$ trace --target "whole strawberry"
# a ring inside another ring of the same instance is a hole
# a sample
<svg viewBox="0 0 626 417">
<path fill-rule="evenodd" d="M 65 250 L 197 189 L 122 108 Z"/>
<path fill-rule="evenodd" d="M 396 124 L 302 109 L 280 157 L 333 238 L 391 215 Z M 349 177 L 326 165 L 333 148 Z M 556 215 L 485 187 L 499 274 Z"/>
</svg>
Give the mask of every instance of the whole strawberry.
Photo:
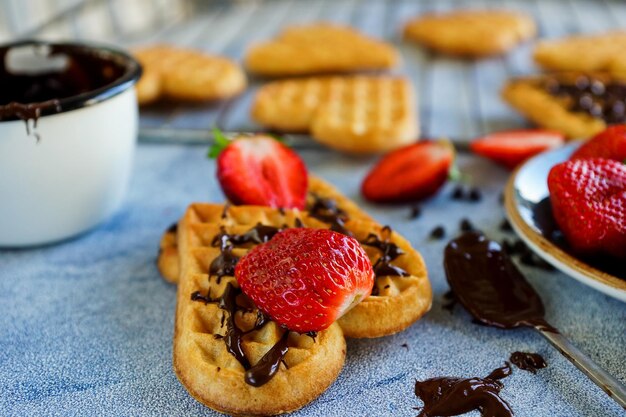
<svg viewBox="0 0 626 417">
<path fill-rule="evenodd" d="M 571 160 L 554 166 L 548 175 L 548 184 L 554 217 L 564 235 L 574 250 L 582 254 L 607 254 L 620 258 L 626 258 L 626 165 L 617 161 L 601 158 Z"/>
<path fill-rule="evenodd" d="M 626 125 L 614 125 L 601 132 L 585 143 L 572 155 L 571 159 L 589 158 L 598 157 L 616 160 L 622 162 L 626 161 Z"/>
<path fill-rule="evenodd" d="M 301 333 L 324 330 L 350 309 L 370 294 L 374 283 L 374 274 L 370 260 L 358 241 L 351 237 L 325 229 L 295 228 L 285 230 L 277 234 L 269 241 L 254 248 L 240 260 L 235 269 L 235 276 L 241 289 L 255 304 L 259 309 L 268 315 L 275 321 L 291 330 Z"/>
<path fill-rule="evenodd" d="M 212 148 L 210 156 L 217 156 L 217 177 L 223 191 L 230 201 L 237 205 L 259 205 L 277 208 L 293 208 L 304 209 L 308 184 L 308 177 L 305 164 L 294 151 L 274 138 L 266 135 L 241 136 L 229 141 L 216 130 L 216 146 Z"/>
</svg>

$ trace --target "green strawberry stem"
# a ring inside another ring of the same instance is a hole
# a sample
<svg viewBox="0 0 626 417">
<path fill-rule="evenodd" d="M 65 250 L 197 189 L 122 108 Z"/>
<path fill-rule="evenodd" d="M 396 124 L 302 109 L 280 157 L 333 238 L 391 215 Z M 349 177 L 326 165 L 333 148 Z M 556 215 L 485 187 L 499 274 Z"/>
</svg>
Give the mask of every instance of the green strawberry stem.
<svg viewBox="0 0 626 417">
<path fill-rule="evenodd" d="M 207 157 L 211 159 L 215 159 L 232 141 L 232 139 L 228 138 L 218 127 L 214 126 L 212 130 L 214 141 L 210 148 L 208 152 Z M 271 137 L 277 141 L 282 143 L 286 145 L 285 139 L 278 135 L 273 133 L 266 134 Z"/>
<path fill-rule="evenodd" d="M 221 130 L 217 127 L 213 127 L 212 131 L 213 133 L 214 141 L 210 148 L 207 156 L 211 159 L 215 159 L 229 144 L 232 141 L 226 137 Z"/>
</svg>

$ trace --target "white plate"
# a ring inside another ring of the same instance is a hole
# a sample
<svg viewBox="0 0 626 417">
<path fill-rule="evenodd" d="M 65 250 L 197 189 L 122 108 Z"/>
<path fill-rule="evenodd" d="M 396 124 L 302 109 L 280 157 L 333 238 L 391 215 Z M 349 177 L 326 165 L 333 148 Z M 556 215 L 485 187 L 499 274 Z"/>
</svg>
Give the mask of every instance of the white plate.
<svg viewBox="0 0 626 417">
<path fill-rule="evenodd" d="M 513 228 L 520 237 L 535 253 L 561 271 L 586 285 L 626 303 L 626 269 L 623 262 L 619 263 L 604 259 L 592 261 L 584 260 L 572 254 L 554 222 L 551 211 L 547 181 L 548 173 L 553 166 L 567 159 L 579 144 L 571 144 L 564 147 L 543 153 L 530 159 L 513 173 L 505 189 L 505 204 L 507 215 Z"/>
</svg>

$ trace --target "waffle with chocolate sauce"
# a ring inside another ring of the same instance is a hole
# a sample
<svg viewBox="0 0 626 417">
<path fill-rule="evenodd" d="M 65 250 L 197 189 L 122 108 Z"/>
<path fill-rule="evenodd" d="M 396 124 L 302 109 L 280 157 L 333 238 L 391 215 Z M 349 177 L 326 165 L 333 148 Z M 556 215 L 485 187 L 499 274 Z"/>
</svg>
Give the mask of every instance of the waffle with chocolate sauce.
<svg viewBox="0 0 626 417">
<path fill-rule="evenodd" d="M 180 381 L 194 398 L 211 408 L 221 412 L 236 415 L 272 415 L 296 410 L 313 400 L 328 388 L 337 377 L 343 365 L 346 347 L 341 329 L 336 323 L 315 335 L 302 335 L 285 330 L 259 312 L 250 301 L 241 293 L 233 276 L 236 260 L 247 252 L 253 243 L 248 233 L 257 223 L 277 225 L 266 229 L 258 228 L 257 236 L 276 233 L 281 226 L 297 226 L 299 213 L 256 207 L 194 204 L 189 207 L 178 228 L 181 276 L 178 288 L 174 341 L 174 369 Z M 313 218 L 311 226 L 321 226 Z"/>
<path fill-rule="evenodd" d="M 300 335 L 280 327 L 256 308 L 239 289 L 233 275 L 237 261 L 256 245 L 268 240 L 285 227 L 328 228 L 329 224 L 314 218 L 312 213 L 255 206 L 234 206 L 210 204 L 192 204 L 178 226 L 181 276 L 178 288 L 177 314 L 174 341 L 174 367 L 179 378 L 194 398 L 214 409 L 230 414 L 257 415 L 276 414 L 291 411 L 301 407 L 321 394 L 337 377 L 343 364 L 345 353 L 345 341 L 341 331 L 347 336 L 374 337 L 393 333 L 404 329 L 429 309 L 432 296 L 423 260 L 407 241 L 387 228 L 365 220 L 347 220 L 339 226 L 343 233 L 349 233 L 362 242 L 377 274 L 374 293 L 326 330 L 313 335 Z"/>
<path fill-rule="evenodd" d="M 340 319 L 339 323 L 347 337 L 364 338 L 380 337 L 401 331 L 417 320 L 431 308 L 432 294 L 425 264 L 420 254 L 401 236 L 387 227 L 383 227 L 375 222 L 332 186 L 313 176 L 310 180 L 307 211 L 300 213 L 299 217 L 307 227 L 321 227 L 352 235 L 361 242 L 371 261 L 376 275 L 375 284 L 371 295 Z M 173 283 L 176 276 L 168 276 L 162 265 L 178 263 L 179 254 L 175 244 L 162 248 L 159 258 L 159 267 L 163 275 Z M 176 242 L 176 231 L 169 229 L 162 239 L 162 244 Z M 247 210 L 254 211 L 262 208 L 247 206 L 233 206 L 228 213 L 236 213 Z M 280 210 L 264 208 L 287 214 L 291 210 Z M 279 228 L 281 224 L 268 224 Z M 257 223 L 251 222 L 249 226 L 251 228 Z M 179 269 L 176 265 L 170 269 Z"/>
<path fill-rule="evenodd" d="M 279 131 L 294 132 L 310 132 L 313 138 L 326 146 L 349 153 L 371 153 L 387 151 L 415 141 L 418 133 L 413 89 L 409 80 L 405 78 L 388 76 L 346 76 L 342 77 L 315 77 L 271 82 L 260 88 L 256 95 L 251 112 L 253 119 L 265 127 Z"/>
<path fill-rule="evenodd" d="M 585 139 L 603 131 L 608 125 L 626 122 L 626 79 L 613 76 L 607 73 L 595 73 L 565 72 L 516 79 L 508 82 L 502 92 L 503 99 L 529 119 L 541 127 L 562 132 L 570 139 Z"/>
</svg>

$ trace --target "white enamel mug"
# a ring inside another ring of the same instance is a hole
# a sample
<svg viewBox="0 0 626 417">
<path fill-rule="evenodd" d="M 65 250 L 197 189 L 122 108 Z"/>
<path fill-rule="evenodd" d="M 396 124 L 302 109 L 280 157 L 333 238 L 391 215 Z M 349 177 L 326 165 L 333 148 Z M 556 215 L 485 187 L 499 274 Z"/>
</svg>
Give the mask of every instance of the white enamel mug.
<svg viewBox="0 0 626 417">
<path fill-rule="evenodd" d="M 124 66 L 121 75 L 108 84 L 93 90 L 59 100 L 60 108 L 44 110 L 38 120 L 36 130 L 39 139 L 32 133 L 27 133 L 26 122 L 32 128 L 33 120 L 27 121 L 9 117 L 0 120 L 0 247 L 20 247 L 51 243 L 77 235 L 94 227 L 113 214 L 121 206 L 130 178 L 137 133 L 138 109 L 133 86 L 141 73 L 140 65 L 126 53 L 113 48 L 86 44 L 56 44 L 37 41 L 23 41 L 9 46 L 40 48 L 47 45 L 61 45 L 65 48 L 84 48 Z"/>
</svg>

